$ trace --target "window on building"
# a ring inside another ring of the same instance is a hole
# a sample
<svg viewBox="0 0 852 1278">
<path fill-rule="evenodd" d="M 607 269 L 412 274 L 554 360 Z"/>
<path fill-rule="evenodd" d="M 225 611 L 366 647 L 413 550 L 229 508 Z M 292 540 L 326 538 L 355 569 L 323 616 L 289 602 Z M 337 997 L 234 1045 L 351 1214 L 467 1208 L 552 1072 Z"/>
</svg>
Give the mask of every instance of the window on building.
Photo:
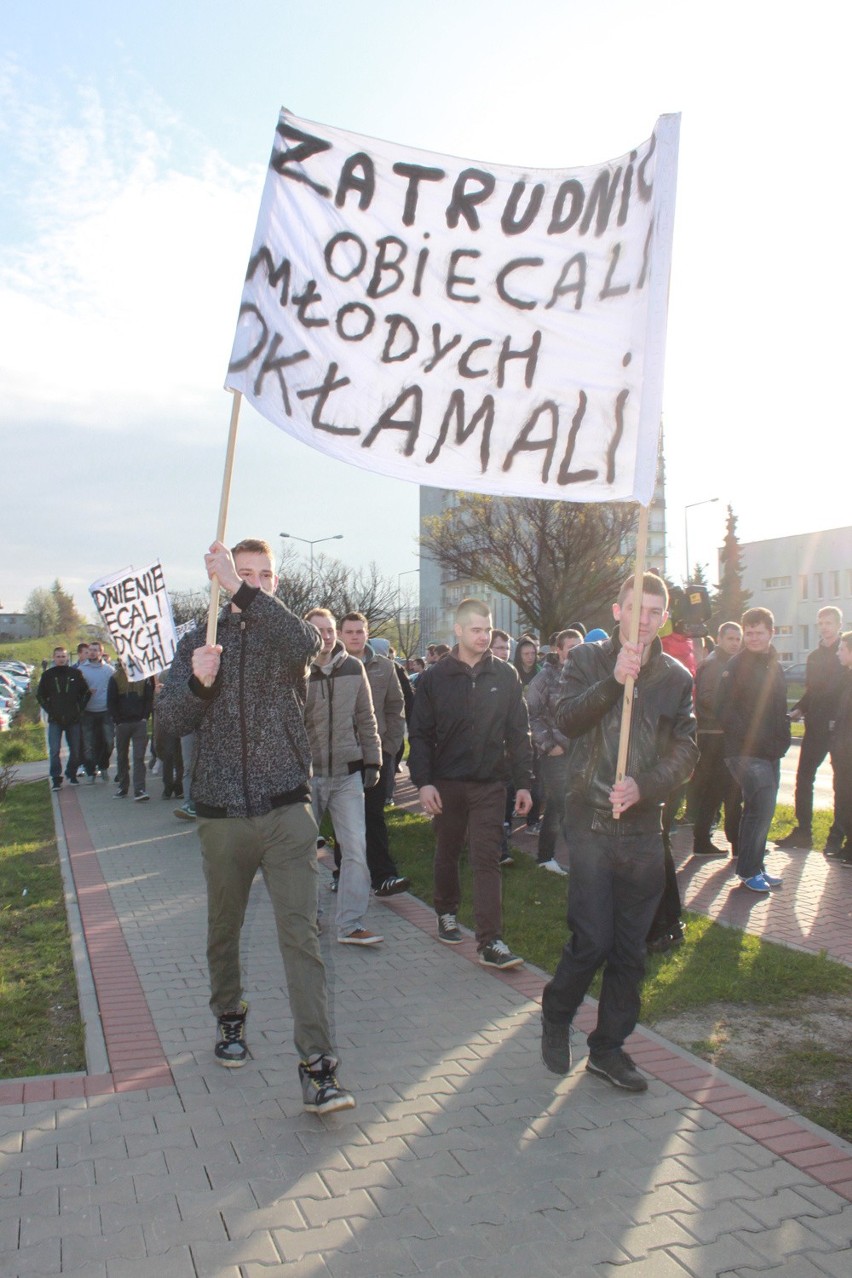
<svg viewBox="0 0 852 1278">
<path fill-rule="evenodd" d="M 777 626 L 775 632 L 777 636 L 792 636 L 793 628 L 791 625 L 783 625 Z"/>
<path fill-rule="evenodd" d="M 809 648 L 809 625 L 803 623 L 800 627 L 800 650 L 806 650 Z"/>
<path fill-rule="evenodd" d="M 789 588 L 791 585 L 791 576 L 778 576 L 778 577 L 763 578 L 763 585 L 764 589 L 774 589 Z"/>
<path fill-rule="evenodd" d="M 841 593 L 840 588 L 840 570 L 833 570 L 829 573 L 830 591 L 830 598 L 839 598 Z"/>
<path fill-rule="evenodd" d="M 824 598 L 824 576 L 822 572 L 814 574 L 815 586 L 815 596 L 818 600 Z"/>
<path fill-rule="evenodd" d="M 808 579 L 807 575 L 800 575 L 800 596 L 802 600 L 808 600 Z"/>
<path fill-rule="evenodd" d="M 778 660 L 781 662 L 792 662 L 793 658 L 792 652 L 778 650 Z"/>
</svg>

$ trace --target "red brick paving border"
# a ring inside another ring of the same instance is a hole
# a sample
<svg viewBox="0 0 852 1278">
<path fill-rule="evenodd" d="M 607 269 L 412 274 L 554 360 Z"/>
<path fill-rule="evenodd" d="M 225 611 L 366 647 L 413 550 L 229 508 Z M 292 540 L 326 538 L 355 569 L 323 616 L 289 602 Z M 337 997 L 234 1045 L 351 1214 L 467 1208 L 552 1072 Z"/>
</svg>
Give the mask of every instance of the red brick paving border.
<svg viewBox="0 0 852 1278">
<path fill-rule="evenodd" d="M 35 1078 L 0 1084 L 0 1105 L 81 1098 L 90 1096 L 173 1086 L 173 1078 L 106 883 L 76 793 L 63 789 L 58 796 L 66 842 L 111 1071 L 102 1075 L 70 1075 L 47 1079 Z"/>
<path fill-rule="evenodd" d="M 627 1043 L 632 1056 L 643 1070 L 716 1115 L 761 1145 L 852 1202 L 852 1155 L 830 1142 L 792 1115 L 781 1114 L 715 1071 L 697 1058 L 690 1060 L 649 1036 L 639 1027 Z M 381 899 L 381 904 L 429 935 L 435 935 L 435 912 L 413 896 L 400 895 Z M 487 975 L 508 984 L 533 1001 L 540 1003 L 545 977 L 533 969 L 517 969 L 504 973 L 488 968 Z M 590 1000 L 581 1006 L 575 1019 L 575 1026 L 585 1033 L 592 1029 L 596 1021 L 595 1003 Z M 463 943 L 454 947 L 455 951 L 472 963 L 479 963 L 473 937 L 466 937 Z M 332 867 L 331 855 L 322 857 Z"/>
</svg>

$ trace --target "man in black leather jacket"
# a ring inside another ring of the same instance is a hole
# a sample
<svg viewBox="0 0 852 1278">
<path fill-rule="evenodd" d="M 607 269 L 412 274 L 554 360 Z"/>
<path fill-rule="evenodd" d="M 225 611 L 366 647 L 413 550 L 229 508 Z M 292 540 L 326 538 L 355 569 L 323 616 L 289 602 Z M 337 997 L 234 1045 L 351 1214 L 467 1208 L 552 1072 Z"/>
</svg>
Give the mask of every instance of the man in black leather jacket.
<svg viewBox="0 0 852 1278">
<path fill-rule="evenodd" d="M 689 778 L 697 759 L 690 673 L 676 660 L 664 653 L 656 634 L 667 618 L 667 589 L 659 576 L 644 574 L 638 643 L 628 641 L 633 606 L 633 577 L 623 585 L 612 613 L 619 624 L 610 640 L 575 649 L 563 672 L 563 691 L 557 707 L 557 725 L 574 744 L 570 758 L 565 826 L 570 850 L 568 921 L 572 934 L 542 998 L 542 1054 L 548 1070 L 565 1075 L 571 1066 L 570 1025 L 598 969 L 605 964 L 596 1028 L 589 1036 L 588 1070 L 629 1091 L 644 1091 L 648 1085 L 622 1047 L 638 1020 L 647 934 L 664 886 L 664 859 L 661 826 L 662 805 L 670 792 Z M 636 679 L 625 777 L 615 782 L 625 680 Z"/>
</svg>

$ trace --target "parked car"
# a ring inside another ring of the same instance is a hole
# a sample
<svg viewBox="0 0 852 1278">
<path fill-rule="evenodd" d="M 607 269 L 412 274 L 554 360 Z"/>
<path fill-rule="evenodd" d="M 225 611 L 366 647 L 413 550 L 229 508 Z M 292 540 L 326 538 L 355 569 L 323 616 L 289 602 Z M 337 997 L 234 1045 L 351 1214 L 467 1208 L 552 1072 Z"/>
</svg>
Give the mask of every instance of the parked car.
<svg viewBox="0 0 852 1278">
<path fill-rule="evenodd" d="M 2 674 L 12 681 L 22 697 L 26 693 L 30 685 L 30 680 L 28 676 L 22 674 L 15 669 L 8 666 L 4 663 L 0 663 L 0 674 Z"/>
<path fill-rule="evenodd" d="M 806 662 L 795 662 L 784 668 L 784 677 L 787 685 L 796 684 L 804 685 L 806 673 Z"/>
</svg>

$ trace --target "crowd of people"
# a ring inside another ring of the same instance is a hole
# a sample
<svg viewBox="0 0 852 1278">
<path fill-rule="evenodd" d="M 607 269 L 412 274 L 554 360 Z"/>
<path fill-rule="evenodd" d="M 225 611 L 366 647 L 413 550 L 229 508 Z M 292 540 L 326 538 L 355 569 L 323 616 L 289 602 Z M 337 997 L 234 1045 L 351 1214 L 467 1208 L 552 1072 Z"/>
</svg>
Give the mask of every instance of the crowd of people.
<svg viewBox="0 0 852 1278">
<path fill-rule="evenodd" d="M 538 840 L 537 862 L 544 872 L 567 877 L 569 938 L 542 1001 L 542 1054 L 546 1067 L 561 1075 L 571 1069 L 571 1023 L 598 969 L 604 968 L 597 1025 L 590 1036 L 587 1069 L 619 1087 L 641 1092 L 648 1084 L 622 1047 L 638 1020 L 640 984 L 648 951 L 665 951 L 684 939 L 670 833 L 685 800 L 694 856 L 733 856 L 739 885 L 766 896 L 782 883 L 766 866 L 767 840 L 792 719 L 805 718 L 796 787 L 796 827 L 782 846 L 811 849 L 814 774 L 828 753 L 834 766 L 835 814 L 826 854 L 852 866 L 852 638 L 835 607 L 819 613 L 820 646 L 808 659 L 805 696 L 788 712 L 786 683 L 773 645 L 774 617 L 757 607 L 719 625 L 715 643 L 669 621 L 669 591 L 658 574 L 645 573 L 639 599 L 631 576 L 614 600 L 612 633 L 573 621 L 551 635 L 545 653 L 534 633 L 512 637 L 493 626 L 488 603 L 471 597 L 456 608 L 452 644 L 430 642 L 424 656 L 398 661 L 388 641 L 370 638 L 368 620 L 356 611 L 338 619 L 320 605 L 298 618 L 280 598 L 269 544 L 249 538 L 231 549 L 214 542 L 204 562 L 229 599 L 219 614 L 215 645 L 198 629 L 183 636 L 165 681 L 131 681 L 120 664 L 109 666 L 100 643 L 80 646 L 75 666 L 60 647 L 37 692 L 48 719 L 51 782 L 61 787 L 60 740 L 67 739 L 66 780 L 107 778 L 113 743 L 117 751 L 116 798 L 147 799 L 145 755 L 150 715 L 164 798 L 186 800 L 175 814 L 197 823 L 207 890 L 210 1006 L 217 1023 L 214 1057 L 226 1068 L 241 1068 L 250 1056 L 239 937 L 252 882 L 260 869 L 272 903 L 290 999 L 305 1109 L 323 1113 L 352 1107 L 356 1100 L 340 1083 L 328 1016 L 325 972 L 318 939 L 317 848 L 325 844 L 318 827 L 327 814 L 334 828 L 335 933 L 338 943 L 371 948 L 384 941 L 366 922 L 370 895 L 391 896 L 410 887 L 394 861 L 385 816 L 409 733 L 409 775 L 434 831 L 434 902 L 437 940 L 450 946 L 462 943 L 460 856 L 466 847 L 470 862 L 476 946 L 480 963 L 504 972 L 524 964 L 503 938 L 501 867 L 512 860 L 507 838 L 517 817 Z M 622 768 L 618 758 L 626 686 L 633 690 L 629 748 Z M 722 821 L 729 848 L 714 843 L 714 827 Z"/>
</svg>

